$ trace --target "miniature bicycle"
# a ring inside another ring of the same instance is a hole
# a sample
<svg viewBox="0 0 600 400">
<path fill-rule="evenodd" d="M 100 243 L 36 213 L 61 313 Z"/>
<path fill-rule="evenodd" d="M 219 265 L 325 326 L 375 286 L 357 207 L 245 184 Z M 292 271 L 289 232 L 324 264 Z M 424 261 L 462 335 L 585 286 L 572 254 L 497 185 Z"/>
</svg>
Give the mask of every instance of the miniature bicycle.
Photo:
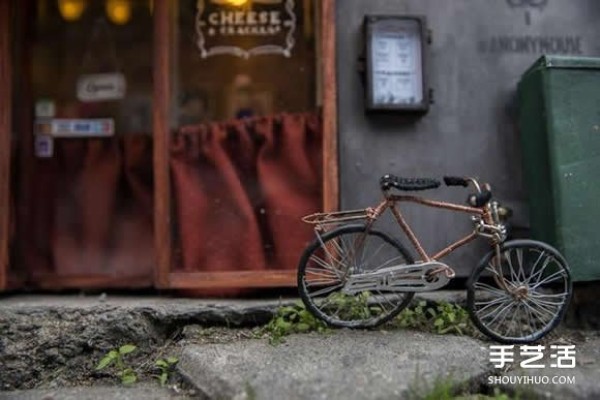
<svg viewBox="0 0 600 400">
<path fill-rule="evenodd" d="M 415 292 L 433 291 L 446 285 L 456 275 L 452 268 L 438 260 L 479 237 L 487 238 L 492 249 L 472 272 L 467 284 L 467 305 L 470 316 L 476 326 L 490 338 L 503 343 L 531 343 L 543 337 L 559 324 L 566 310 L 572 294 L 571 276 L 565 259 L 557 250 L 547 244 L 532 240 L 507 240 L 506 222 L 511 211 L 493 200 L 490 184 L 480 184 L 475 178 L 443 177 L 447 186 L 473 186 L 476 191 L 468 196 L 466 206 L 409 195 L 392 194 L 392 189 L 414 191 L 438 188 L 441 182 L 433 179 L 409 179 L 386 175 L 379 179 L 384 199 L 377 207 L 357 210 L 312 214 L 303 218 L 304 222 L 315 225 L 316 238 L 305 250 L 299 262 L 298 285 L 300 296 L 309 311 L 330 325 L 340 327 L 363 328 L 376 326 L 393 318 L 409 304 Z M 411 202 L 426 206 L 471 214 L 474 231 L 431 256 L 424 249 L 398 208 L 398 202 Z M 420 257 L 416 263 L 404 246 L 384 232 L 373 229 L 373 225 L 388 208 Z M 345 224 L 356 221 L 364 222 L 359 224 Z"/>
</svg>

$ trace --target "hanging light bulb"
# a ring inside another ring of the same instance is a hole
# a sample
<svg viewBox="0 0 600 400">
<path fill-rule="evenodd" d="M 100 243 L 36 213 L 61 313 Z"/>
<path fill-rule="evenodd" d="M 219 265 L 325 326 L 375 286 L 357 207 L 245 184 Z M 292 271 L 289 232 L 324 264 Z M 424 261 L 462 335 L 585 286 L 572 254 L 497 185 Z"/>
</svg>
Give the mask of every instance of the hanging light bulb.
<svg viewBox="0 0 600 400">
<path fill-rule="evenodd" d="M 58 0 L 58 8 L 60 13 L 64 20 L 71 22 L 78 20 L 82 15 L 87 5 L 85 0 Z"/>
<path fill-rule="evenodd" d="M 212 3 L 220 5 L 226 5 L 233 6 L 237 7 L 245 5 L 245 4 L 250 2 L 250 0 L 211 0 Z"/>
<path fill-rule="evenodd" d="M 227 4 L 228 2 L 230 5 L 238 7 L 241 6 L 245 5 L 250 0 L 227 0 Z"/>
<path fill-rule="evenodd" d="M 123 25 L 130 21 L 131 15 L 131 5 L 129 0 L 107 0 L 105 8 L 106 8 L 106 13 L 110 21 L 118 25 Z"/>
</svg>

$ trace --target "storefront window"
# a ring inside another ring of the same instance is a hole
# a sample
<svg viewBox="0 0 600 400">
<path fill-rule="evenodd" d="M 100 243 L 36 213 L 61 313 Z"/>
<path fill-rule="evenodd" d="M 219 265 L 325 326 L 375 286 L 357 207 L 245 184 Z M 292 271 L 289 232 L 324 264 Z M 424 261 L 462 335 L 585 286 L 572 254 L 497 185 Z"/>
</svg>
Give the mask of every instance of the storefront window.
<svg viewBox="0 0 600 400">
<path fill-rule="evenodd" d="M 148 0 L 42 0 L 35 2 L 36 10 L 32 48 L 32 79 L 37 118 L 84 119 L 106 119 L 107 125 L 87 126 L 90 130 L 106 128 L 110 131 L 90 132 L 90 136 L 94 134 L 118 135 L 151 132 L 152 62 L 152 27 L 151 4 Z M 85 125 L 70 128 L 75 132 L 60 132 L 62 136 L 86 134 Z M 52 126 L 55 131 L 62 127 Z"/>
<path fill-rule="evenodd" d="M 175 272 L 204 272 L 293 269 L 303 248 L 312 235 L 312 230 L 300 221 L 301 216 L 321 209 L 321 155 L 322 151 L 321 118 L 317 105 L 316 13 L 314 1 L 266 0 L 179 0 L 175 13 L 173 98 L 172 126 L 174 130 L 171 165 L 174 214 Z"/>
<path fill-rule="evenodd" d="M 272 115 L 283 112 L 315 111 L 316 100 L 315 12 L 313 1 L 259 0 L 179 0 L 178 21 L 175 89 L 180 108 L 176 118 L 179 126 L 197 122 L 222 121 L 246 117 Z"/>
<path fill-rule="evenodd" d="M 128 287 L 152 285 L 154 268 L 153 237 L 152 87 L 153 35 L 152 1 L 144 0 L 35 0 L 24 6 L 21 45 L 25 54 L 23 107 L 30 109 L 29 128 L 21 131 L 25 166 L 21 179 L 26 207 L 19 225 L 23 231 L 27 249 L 21 255 L 30 279 L 38 285 L 53 287 L 69 286 Z"/>
<path fill-rule="evenodd" d="M 169 155 L 172 241 L 170 274 L 257 271 L 252 286 L 259 287 L 265 270 L 293 270 L 304 246 L 314 236 L 311 227 L 301 222 L 301 217 L 322 208 L 322 127 L 319 98 L 317 9 L 314 0 L 170 0 L 168 12 L 147 0 L 31 0 L 22 33 L 24 97 L 18 102 L 32 114 L 18 133 L 26 167 L 20 179 L 26 211 L 18 224 L 27 236 L 27 251 L 20 255 L 29 279 L 40 286 L 152 286 L 156 267 L 153 223 L 155 198 L 153 150 L 154 143 L 152 98 L 163 94 L 153 88 L 153 59 L 158 54 L 169 53 L 171 66 L 170 121 L 170 134 L 166 146 Z M 219 279 L 197 274 L 195 280 L 175 287 L 205 287 Z M 162 47 L 163 40 L 154 41 L 153 31 L 170 24 L 169 49 Z M 243 286 L 247 283 L 220 282 L 216 286 Z"/>
</svg>

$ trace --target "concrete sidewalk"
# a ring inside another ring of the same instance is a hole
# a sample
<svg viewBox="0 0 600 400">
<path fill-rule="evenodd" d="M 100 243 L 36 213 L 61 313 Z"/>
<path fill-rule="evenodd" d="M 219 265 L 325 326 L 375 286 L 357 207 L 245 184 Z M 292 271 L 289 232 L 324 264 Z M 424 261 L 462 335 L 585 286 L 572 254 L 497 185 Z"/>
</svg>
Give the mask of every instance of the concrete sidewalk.
<svg viewBox="0 0 600 400">
<path fill-rule="evenodd" d="M 214 399 L 346 399 L 402 399 L 414 392 L 433 386 L 436 381 L 450 379 L 457 383 L 469 382 L 490 371 L 491 367 L 487 361 L 487 349 L 483 342 L 465 337 L 435 335 L 403 330 L 391 332 L 341 330 L 329 335 L 317 334 L 293 335 L 282 344 L 273 346 L 262 340 L 251 340 L 237 343 L 196 346 L 189 346 L 184 349 L 179 370 L 195 386 Z"/>
<path fill-rule="evenodd" d="M 0 399 L 85 399 L 190 398 L 151 384 L 151 377 L 129 389 L 116 385 L 115 379 L 95 372 L 94 367 L 103 354 L 121 344 L 133 343 L 139 346 L 132 363 L 154 362 L 157 356 L 175 355 L 180 357 L 179 372 L 201 392 L 213 398 L 298 399 L 329 398 L 337 399 L 404 398 L 416 387 L 425 389 L 448 377 L 453 383 L 470 382 L 481 387 L 489 375 L 498 374 L 488 361 L 488 342 L 465 337 L 427 333 L 401 329 L 364 331 L 334 330 L 328 334 L 292 335 L 283 345 L 271 346 L 266 339 L 255 339 L 250 327 L 267 323 L 280 305 L 293 303 L 296 299 L 246 300 L 208 300 L 130 296 L 13 296 L 0 299 L 0 391 Z M 555 334 L 543 344 L 562 343 L 575 337 L 578 364 L 574 370 L 533 371 L 542 374 L 558 373 L 576 376 L 576 385 L 529 386 L 525 388 L 544 398 L 568 399 L 600 398 L 600 334 L 596 331 L 566 331 Z M 443 301 L 464 304 L 464 291 L 448 292 L 441 291 L 414 298 L 436 302 Z M 211 326 L 219 326 L 216 340 L 203 338 Z M 514 367 L 504 375 L 519 375 L 527 373 Z M 48 389 L 14 390 L 40 387 Z M 73 384 L 83 387 L 63 388 Z"/>
<path fill-rule="evenodd" d="M 101 386 L 93 387 L 83 387 L 52 389 L 45 389 L 5 392 L 0 392 L 0 400 L 172 400 L 185 400 L 193 398 L 183 394 L 180 395 L 170 390 L 154 386 L 137 385 L 130 387 Z"/>
</svg>

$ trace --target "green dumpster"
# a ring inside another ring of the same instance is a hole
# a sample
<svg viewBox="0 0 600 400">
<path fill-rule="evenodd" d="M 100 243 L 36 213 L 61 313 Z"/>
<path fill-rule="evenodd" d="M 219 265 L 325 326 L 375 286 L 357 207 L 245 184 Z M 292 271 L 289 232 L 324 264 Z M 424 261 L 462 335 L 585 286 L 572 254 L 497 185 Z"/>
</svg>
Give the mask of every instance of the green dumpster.
<svg viewBox="0 0 600 400">
<path fill-rule="evenodd" d="M 528 191 L 532 237 L 552 244 L 564 254 L 570 266 L 575 281 L 600 280 L 600 58 L 543 56 L 524 73 L 518 87 L 519 103 L 519 124 L 525 176 Z"/>
</svg>

